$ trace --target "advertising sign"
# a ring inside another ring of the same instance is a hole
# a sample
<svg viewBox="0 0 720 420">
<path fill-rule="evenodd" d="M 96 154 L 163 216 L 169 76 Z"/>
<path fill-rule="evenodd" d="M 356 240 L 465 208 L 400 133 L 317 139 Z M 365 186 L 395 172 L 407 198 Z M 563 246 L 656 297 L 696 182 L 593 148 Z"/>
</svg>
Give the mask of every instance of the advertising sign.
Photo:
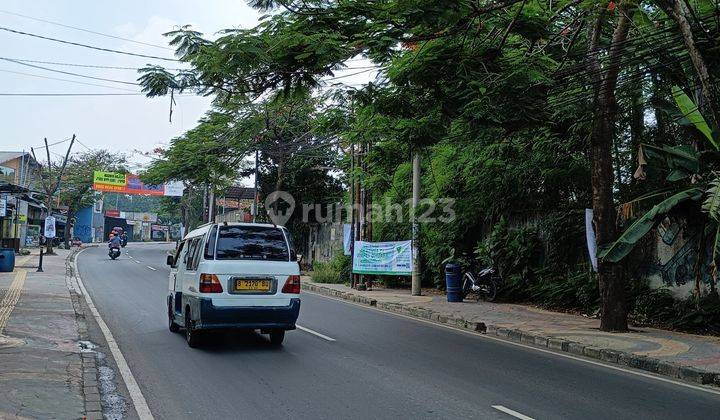
<svg viewBox="0 0 720 420">
<path fill-rule="evenodd" d="M 182 182 L 176 181 L 174 182 L 169 182 L 164 185 L 164 196 L 182 196 L 183 194 L 184 186 Z"/>
<path fill-rule="evenodd" d="M 126 185 L 126 178 L 125 174 L 119 173 L 100 171 L 94 171 L 93 178 L 93 183 L 98 184 L 111 185 L 123 187 Z"/>
<path fill-rule="evenodd" d="M 44 237 L 49 238 L 55 238 L 56 236 L 56 230 L 55 221 L 56 223 L 55 217 L 51 216 L 47 216 L 45 219 Z"/>
<path fill-rule="evenodd" d="M 40 226 L 38 225 L 28 225 L 27 227 L 25 241 L 25 246 L 39 246 Z"/>
<path fill-rule="evenodd" d="M 151 185 L 143 183 L 137 175 L 99 171 L 95 171 L 94 176 L 93 189 L 97 191 L 139 195 L 160 196 L 182 196 L 183 187 L 182 183 L 171 183 L 159 185 Z"/>
<path fill-rule="evenodd" d="M 119 210 L 106 210 L 105 212 L 105 216 L 110 217 L 120 217 L 121 215 Z"/>
<path fill-rule="evenodd" d="M 399 275 L 411 275 L 412 269 L 412 251 L 411 240 L 406 241 L 386 242 L 374 242 L 354 241 L 353 273 L 364 274 Z"/>
<path fill-rule="evenodd" d="M 5 217 L 6 215 L 6 210 L 7 202 L 6 198 L 0 198 L 0 217 Z"/>
</svg>

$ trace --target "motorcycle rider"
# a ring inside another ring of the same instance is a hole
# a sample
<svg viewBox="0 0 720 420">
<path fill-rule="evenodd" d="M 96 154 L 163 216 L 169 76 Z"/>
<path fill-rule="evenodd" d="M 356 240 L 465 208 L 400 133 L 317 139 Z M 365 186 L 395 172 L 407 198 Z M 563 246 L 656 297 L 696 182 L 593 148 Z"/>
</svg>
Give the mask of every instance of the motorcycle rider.
<svg viewBox="0 0 720 420">
<path fill-rule="evenodd" d="M 121 246 L 121 240 L 119 236 L 114 234 L 115 233 L 111 233 L 110 236 L 108 243 L 109 248 L 120 248 Z"/>
</svg>

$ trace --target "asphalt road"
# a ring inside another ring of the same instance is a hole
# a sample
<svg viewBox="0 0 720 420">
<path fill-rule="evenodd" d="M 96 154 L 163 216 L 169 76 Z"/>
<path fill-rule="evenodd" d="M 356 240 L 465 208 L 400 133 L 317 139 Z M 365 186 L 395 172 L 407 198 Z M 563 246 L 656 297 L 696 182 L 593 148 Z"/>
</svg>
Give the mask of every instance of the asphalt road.
<svg viewBox="0 0 720 420">
<path fill-rule="evenodd" d="M 507 418 L 514 418 L 492 406 L 500 406 L 535 419 L 568 418 L 638 419 L 643 418 L 711 419 L 720 416 L 720 396 L 670 383 L 440 327 L 303 292 L 299 325 L 336 340 L 330 341 L 300 329 L 287 334 L 283 348 L 272 348 L 264 336 L 253 333 L 213 333 L 203 349 L 189 349 L 181 335 L 168 332 L 165 306 L 168 270 L 164 264 L 168 245 L 129 245 L 119 260 L 110 261 L 104 248 L 91 248 L 79 255 L 78 264 L 82 280 L 122 350 L 155 418 Z"/>
</svg>

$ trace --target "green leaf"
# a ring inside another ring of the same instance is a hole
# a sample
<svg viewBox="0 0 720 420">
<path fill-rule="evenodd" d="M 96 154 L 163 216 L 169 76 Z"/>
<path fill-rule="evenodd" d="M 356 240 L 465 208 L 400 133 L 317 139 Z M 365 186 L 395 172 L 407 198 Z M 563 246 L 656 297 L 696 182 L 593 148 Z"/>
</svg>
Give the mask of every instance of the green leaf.
<svg viewBox="0 0 720 420">
<path fill-rule="evenodd" d="M 711 218 L 716 221 L 720 221 L 720 178 L 716 178 L 710 182 L 710 187 L 706 192 L 706 198 L 702 206 L 702 210 L 708 213 Z"/>
<path fill-rule="evenodd" d="M 643 237 L 658 223 L 663 219 L 668 212 L 678 205 L 686 201 L 699 201 L 702 197 L 702 189 L 695 187 L 690 189 L 679 192 L 659 203 L 639 218 L 612 244 L 608 247 L 600 250 L 598 254 L 598 258 L 607 262 L 617 262 L 621 260 L 630 253 L 639 240 Z"/>
<path fill-rule="evenodd" d="M 708 140 L 715 148 L 716 150 L 720 150 L 720 147 L 712 135 L 712 131 L 702 115 L 699 111 L 697 105 L 677 86 L 673 86 L 672 93 L 675 100 L 684 117 L 688 119 Z"/>
<path fill-rule="evenodd" d="M 647 144 L 641 144 L 642 153 L 649 159 L 662 160 L 672 172 L 668 177 L 668 181 L 675 181 L 699 172 L 700 170 L 700 163 L 699 154 L 691 145 L 671 146 L 655 146 Z"/>
</svg>

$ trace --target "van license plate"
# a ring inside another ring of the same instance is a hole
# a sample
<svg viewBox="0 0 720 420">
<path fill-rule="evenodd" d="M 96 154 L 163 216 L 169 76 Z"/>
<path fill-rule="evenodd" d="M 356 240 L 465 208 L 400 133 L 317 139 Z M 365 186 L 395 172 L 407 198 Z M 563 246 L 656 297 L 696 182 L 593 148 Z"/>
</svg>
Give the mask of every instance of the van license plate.
<svg viewBox="0 0 720 420">
<path fill-rule="evenodd" d="M 268 292 L 271 287 L 271 280 L 258 280 L 236 279 L 235 282 L 235 290 L 238 291 Z"/>
</svg>

